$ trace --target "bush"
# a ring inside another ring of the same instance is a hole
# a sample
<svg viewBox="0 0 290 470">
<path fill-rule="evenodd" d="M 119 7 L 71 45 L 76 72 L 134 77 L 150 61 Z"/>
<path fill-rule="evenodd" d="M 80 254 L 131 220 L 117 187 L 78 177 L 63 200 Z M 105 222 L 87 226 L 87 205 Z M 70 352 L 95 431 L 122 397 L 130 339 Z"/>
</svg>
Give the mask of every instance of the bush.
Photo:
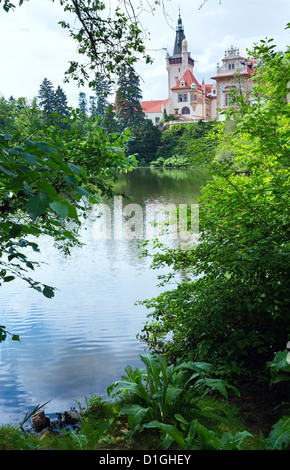
<svg viewBox="0 0 290 470">
<path fill-rule="evenodd" d="M 273 52 L 273 46 L 264 43 L 253 52 L 261 58 L 256 71 L 253 95 L 257 101 L 255 107 L 242 96 L 236 96 L 236 106 L 229 111 L 229 119 L 235 119 L 237 129 L 229 143 L 236 148 L 234 164 L 237 168 L 247 168 L 246 172 L 238 173 L 225 162 L 221 163 L 209 158 L 208 163 L 212 177 L 204 188 L 199 202 L 200 226 L 199 242 L 196 249 L 186 250 L 158 246 L 158 250 L 153 259 L 153 267 L 172 266 L 173 273 L 178 275 L 177 285 L 175 289 L 163 292 L 156 298 L 143 302 L 153 310 L 144 329 L 142 338 L 157 352 L 161 352 L 173 358 L 190 357 L 194 360 L 206 360 L 232 375 L 259 374 L 262 378 L 265 368 L 265 363 L 273 358 L 273 352 L 283 349 L 287 341 L 290 321 L 289 307 L 290 302 L 289 201 L 289 119 L 290 107 L 287 101 L 289 68 L 289 53 Z M 219 127 L 219 139 L 226 149 L 227 137 Z"/>
</svg>

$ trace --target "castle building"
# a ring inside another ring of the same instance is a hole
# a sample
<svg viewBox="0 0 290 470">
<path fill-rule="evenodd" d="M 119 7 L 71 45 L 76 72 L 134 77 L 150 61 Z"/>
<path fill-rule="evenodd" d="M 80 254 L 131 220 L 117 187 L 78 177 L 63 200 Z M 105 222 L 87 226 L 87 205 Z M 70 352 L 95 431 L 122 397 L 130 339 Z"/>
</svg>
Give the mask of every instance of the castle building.
<svg viewBox="0 0 290 470">
<path fill-rule="evenodd" d="M 231 96 L 231 92 L 238 87 L 244 96 L 250 99 L 250 95 L 253 84 L 250 79 L 254 71 L 256 64 L 253 60 L 249 61 L 240 55 L 239 51 L 240 50 L 232 47 L 225 52 L 225 56 L 222 60 L 222 65 L 217 64 L 217 70 L 216 74 L 212 79 L 216 81 L 217 104 L 216 109 L 216 114 L 215 118 L 218 120 L 224 120 L 225 115 L 221 113 L 230 105 Z"/>
<path fill-rule="evenodd" d="M 244 57 L 240 56 L 238 49 L 231 48 L 225 52 L 225 56 L 222 62 L 222 66 L 217 65 L 217 71 L 215 76 L 211 77 L 216 83 L 205 84 L 204 81 L 200 84 L 194 76 L 194 67 L 195 63 L 189 51 L 180 14 L 179 14 L 172 57 L 167 52 L 166 59 L 166 67 L 168 75 L 168 98 L 162 100 L 141 102 L 142 108 L 146 118 L 151 119 L 155 125 L 164 117 L 164 113 L 173 117 L 172 123 L 177 123 L 195 122 L 201 120 L 208 120 L 212 119 L 223 120 L 222 112 L 230 103 L 230 91 L 237 86 L 237 75 L 240 79 L 240 85 L 244 94 L 249 95 L 252 87 L 249 79 L 254 71 L 255 63 L 247 61 Z"/>
</svg>

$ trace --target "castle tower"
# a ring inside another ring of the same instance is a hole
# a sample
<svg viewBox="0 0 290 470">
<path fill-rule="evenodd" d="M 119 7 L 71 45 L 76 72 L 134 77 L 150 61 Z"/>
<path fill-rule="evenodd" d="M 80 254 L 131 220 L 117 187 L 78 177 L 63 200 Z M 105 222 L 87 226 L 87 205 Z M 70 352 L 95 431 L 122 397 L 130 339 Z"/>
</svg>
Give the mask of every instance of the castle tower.
<svg viewBox="0 0 290 470">
<path fill-rule="evenodd" d="M 190 53 L 187 49 L 187 42 L 185 37 L 184 30 L 180 13 L 179 12 L 179 16 L 176 29 L 176 33 L 173 51 L 173 55 L 171 56 L 167 52 L 166 61 L 166 67 L 168 74 L 168 95 L 170 96 L 172 92 L 172 88 L 180 81 L 187 70 L 193 72 L 194 64 L 194 60 L 190 57 Z"/>
</svg>

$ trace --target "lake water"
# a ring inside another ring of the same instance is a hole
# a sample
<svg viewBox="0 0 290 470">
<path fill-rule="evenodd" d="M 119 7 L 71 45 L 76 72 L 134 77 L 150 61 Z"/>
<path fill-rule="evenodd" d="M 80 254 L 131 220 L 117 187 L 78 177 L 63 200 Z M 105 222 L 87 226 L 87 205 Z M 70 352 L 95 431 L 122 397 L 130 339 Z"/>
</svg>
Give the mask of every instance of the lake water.
<svg viewBox="0 0 290 470">
<path fill-rule="evenodd" d="M 35 260 L 48 262 L 35 271 L 34 276 L 37 280 L 54 286 L 58 289 L 53 299 L 47 299 L 41 294 L 27 287 L 26 283 L 16 280 L 1 287 L 1 324 L 6 326 L 8 331 L 20 335 L 20 342 L 11 341 L 9 336 L 0 346 L 0 424 L 9 423 L 17 424 L 37 405 L 52 400 L 45 407 L 46 413 L 62 412 L 79 402 L 85 405 L 85 398 L 96 396 L 107 398 L 106 389 L 113 381 L 118 380 L 128 363 L 134 368 L 142 364 L 139 355 L 143 353 L 145 345 L 136 338 L 146 320 L 147 310 L 142 306 L 136 306 L 134 302 L 156 296 L 161 291 L 156 286 L 160 272 L 149 269 L 150 259 L 140 258 L 139 238 L 116 236 L 117 223 L 121 221 L 119 212 L 111 232 L 111 238 L 105 236 L 94 218 L 90 217 L 85 221 L 81 229 L 82 248 L 72 248 L 71 256 L 65 257 L 49 240 L 43 239 L 40 244 L 41 254 L 34 256 Z M 206 173 L 200 170 L 168 170 L 143 168 L 122 176 L 116 185 L 116 190 L 134 197 L 134 201 L 122 201 L 123 205 L 133 203 L 144 210 L 149 204 L 171 203 L 177 205 L 194 203 L 206 181 Z M 120 200 L 116 198 L 105 206 L 114 216 L 115 204 Z"/>
</svg>

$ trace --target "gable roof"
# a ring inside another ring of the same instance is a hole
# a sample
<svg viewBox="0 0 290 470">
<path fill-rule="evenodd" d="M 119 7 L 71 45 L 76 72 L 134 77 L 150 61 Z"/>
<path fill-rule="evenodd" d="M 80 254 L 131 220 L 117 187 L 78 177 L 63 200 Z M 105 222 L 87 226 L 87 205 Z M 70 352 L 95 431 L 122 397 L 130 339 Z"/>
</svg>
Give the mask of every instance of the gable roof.
<svg viewBox="0 0 290 470">
<path fill-rule="evenodd" d="M 163 112 L 164 105 L 165 107 L 169 100 L 169 98 L 164 100 L 160 100 L 142 101 L 141 103 L 142 109 L 144 113 L 159 113 Z"/>
<path fill-rule="evenodd" d="M 201 90 L 202 89 L 201 86 L 194 76 L 190 70 L 187 70 L 183 76 L 177 83 L 174 87 L 170 88 L 173 90 L 191 88 L 192 83 L 193 84 L 195 84 L 197 88 Z M 182 81 L 186 82 L 184 86 L 180 85 Z"/>
</svg>

